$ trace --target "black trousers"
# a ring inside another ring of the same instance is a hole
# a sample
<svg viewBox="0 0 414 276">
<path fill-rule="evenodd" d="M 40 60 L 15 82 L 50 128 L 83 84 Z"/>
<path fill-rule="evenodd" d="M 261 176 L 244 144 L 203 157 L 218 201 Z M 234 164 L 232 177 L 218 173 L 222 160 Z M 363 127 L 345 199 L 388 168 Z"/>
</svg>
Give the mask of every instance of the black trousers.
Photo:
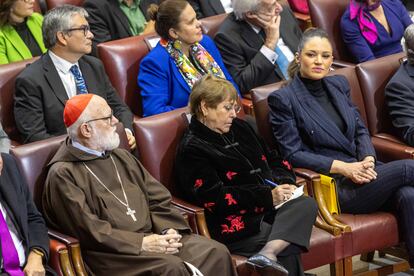
<svg viewBox="0 0 414 276">
<path fill-rule="evenodd" d="M 340 184 L 339 199 L 342 212 L 346 213 L 361 214 L 371 213 L 380 210 L 394 211 L 398 218 L 399 226 L 404 237 L 410 258 L 410 262 L 413 267 L 414 263 L 414 237 L 413 233 L 414 225 L 414 160 L 399 160 L 383 164 L 378 165 L 375 169 L 377 173 L 377 179 L 369 183 L 362 185 L 355 184 L 350 179 L 343 179 Z"/>
<path fill-rule="evenodd" d="M 252 256 L 261 250 L 267 242 L 274 240 L 283 240 L 291 244 L 277 256 L 278 260 L 289 272 L 289 276 L 304 275 L 300 257 L 300 253 L 305 252 L 308 250 L 312 228 L 316 218 L 317 212 L 317 207 L 316 202 L 311 198 L 303 196 L 290 201 L 273 213 L 270 222 L 262 221 L 260 232 L 253 236 L 227 245 L 231 253 L 248 257 Z"/>
</svg>

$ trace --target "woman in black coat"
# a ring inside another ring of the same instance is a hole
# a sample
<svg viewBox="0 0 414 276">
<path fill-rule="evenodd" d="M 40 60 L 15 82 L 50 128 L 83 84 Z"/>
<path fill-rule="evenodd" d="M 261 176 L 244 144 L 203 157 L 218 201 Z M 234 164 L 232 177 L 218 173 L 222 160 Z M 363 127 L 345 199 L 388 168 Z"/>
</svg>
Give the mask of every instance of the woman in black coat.
<svg viewBox="0 0 414 276">
<path fill-rule="evenodd" d="M 229 82 L 208 75 L 195 85 L 190 96 L 190 108 L 192 117 L 189 129 L 182 139 L 177 152 L 176 164 L 179 186 L 188 199 L 197 204 L 205 207 L 207 222 L 212 237 L 226 244 L 231 252 L 249 257 L 248 263 L 261 271 L 269 271 L 275 275 L 295 275 L 304 275 L 300 260 L 300 253 L 308 248 L 311 231 L 316 217 L 317 208 L 313 199 L 303 196 L 290 200 L 296 189 L 295 176 L 289 163 L 280 159 L 275 153 L 270 153 L 263 142 L 246 122 L 235 117 L 241 108 L 237 103 L 237 92 Z M 275 206 L 287 202 L 276 211 Z"/>
</svg>

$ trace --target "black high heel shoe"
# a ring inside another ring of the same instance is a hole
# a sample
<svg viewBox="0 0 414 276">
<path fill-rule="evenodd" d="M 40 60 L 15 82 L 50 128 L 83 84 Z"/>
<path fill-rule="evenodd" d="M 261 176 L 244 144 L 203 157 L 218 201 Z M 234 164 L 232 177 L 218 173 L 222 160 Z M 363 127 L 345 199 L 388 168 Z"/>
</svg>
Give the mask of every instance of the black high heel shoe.
<svg viewBox="0 0 414 276">
<path fill-rule="evenodd" d="M 287 276 L 288 276 L 288 271 L 284 268 L 282 264 L 281 264 L 277 261 L 272 260 L 263 255 L 259 254 L 256 254 L 252 256 L 246 261 L 246 265 L 247 265 L 252 269 L 258 272 L 262 275 Z"/>
</svg>

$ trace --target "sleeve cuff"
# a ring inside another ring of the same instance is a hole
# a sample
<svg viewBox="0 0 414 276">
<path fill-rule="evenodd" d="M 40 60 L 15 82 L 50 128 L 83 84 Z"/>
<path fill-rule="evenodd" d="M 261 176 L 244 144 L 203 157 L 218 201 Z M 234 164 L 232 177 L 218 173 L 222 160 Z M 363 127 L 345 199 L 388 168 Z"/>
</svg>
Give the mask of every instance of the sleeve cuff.
<svg viewBox="0 0 414 276">
<path fill-rule="evenodd" d="M 260 51 L 266 58 L 267 59 L 273 64 L 275 63 L 278 57 L 278 55 L 274 51 L 267 47 L 268 46 L 263 45 L 260 50 Z"/>
</svg>

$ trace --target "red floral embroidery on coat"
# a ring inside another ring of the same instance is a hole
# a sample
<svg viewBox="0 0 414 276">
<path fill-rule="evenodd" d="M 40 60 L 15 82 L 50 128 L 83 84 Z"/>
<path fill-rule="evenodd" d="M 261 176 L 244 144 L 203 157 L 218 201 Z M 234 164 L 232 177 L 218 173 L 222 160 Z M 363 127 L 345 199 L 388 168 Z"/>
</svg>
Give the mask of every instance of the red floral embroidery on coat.
<svg viewBox="0 0 414 276">
<path fill-rule="evenodd" d="M 239 231 L 245 228 L 244 222 L 240 219 L 242 219 L 242 216 L 238 216 L 232 215 L 225 218 L 230 222 L 230 226 L 223 224 L 221 225 L 222 229 L 221 233 L 223 234 L 226 233 L 233 233 L 237 231 Z"/>
<path fill-rule="evenodd" d="M 262 213 L 264 211 L 264 207 L 255 207 L 255 208 L 254 212 L 257 213 Z"/>
<path fill-rule="evenodd" d="M 194 188 L 200 188 L 203 184 L 203 180 L 201 179 L 196 179 L 195 181 Z"/>
<path fill-rule="evenodd" d="M 235 201 L 234 199 L 230 193 L 226 193 L 228 194 L 225 194 L 225 198 L 224 199 L 228 201 L 227 203 L 229 206 L 234 204 L 235 206 L 237 203 L 236 199 Z"/>
<path fill-rule="evenodd" d="M 208 209 L 211 213 L 212 211 L 211 207 L 215 206 L 215 203 L 213 202 L 208 202 L 204 204 L 204 208 Z"/>
<path fill-rule="evenodd" d="M 292 169 L 291 165 L 287 160 L 283 160 L 282 164 L 283 162 L 283 166 L 284 164 L 287 168 L 287 169 L 291 170 Z"/>
<path fill-rule="evenodd" d="M 261 158 L 261 160 L 266 161 L 267 159 L 265 155 L 262 155 Z"/>
<path fill-rule="evenodd" d="M 230 180 L 232 180 L 233 176 L 237 175 L 237 172 L 228 171 L 226 174 L 226 177 Z"/>
</svg>

